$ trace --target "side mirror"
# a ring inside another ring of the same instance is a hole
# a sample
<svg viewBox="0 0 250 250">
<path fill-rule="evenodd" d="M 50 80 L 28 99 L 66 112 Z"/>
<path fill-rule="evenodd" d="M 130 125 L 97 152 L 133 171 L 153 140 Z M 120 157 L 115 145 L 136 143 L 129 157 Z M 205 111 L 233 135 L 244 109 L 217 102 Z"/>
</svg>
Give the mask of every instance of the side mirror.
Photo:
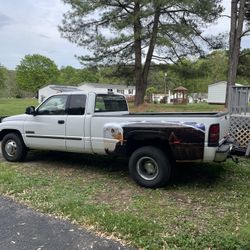
<svg viewBox="0 0 250 250">
<path fill-rule="evenodd" d="M 26 108 L 25 114 L 31 115 L 35 116 L 36 115 L 36 111 L 34 106 L 30 106 Z"/>
</svg>

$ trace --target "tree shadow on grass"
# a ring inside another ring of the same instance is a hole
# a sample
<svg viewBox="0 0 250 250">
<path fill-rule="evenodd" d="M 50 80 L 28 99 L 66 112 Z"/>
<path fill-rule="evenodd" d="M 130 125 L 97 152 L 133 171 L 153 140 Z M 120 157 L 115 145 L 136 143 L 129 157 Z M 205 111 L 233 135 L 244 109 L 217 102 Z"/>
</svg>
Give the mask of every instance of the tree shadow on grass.
<svg viewBox="0 0 250 250">
<path fill-rule="evenodd" d="M 211 186 L 223 180 L 227 172 L 227 171 L 223 164 L 213 163 L 187 163 L 183 164 L 177 163 L 179 164 L 176 164 L 174 173 L 170 183 L 170 186 L 174 187 L 175 186 L 191 186 L 200 187 L 202 188 Z"/>
<path fill-rule="evenodd" d="M 107 156 L 93 155 L 70 153 L 51 151 L 31 151 L 28 155 L 26 162 L 29 164 L 43 164 L 43 167 L 48 168 L 61 168 L 61 167 L 70 169 L 85 170 L 96 172 L 108 173 L 112 172 L 112 178 L 119 178 L 121 175 L 129 177 L 128 164 L 128 160 L 124 159 Z M 208 187 L 213 185 L 223 180 L 227 172 L 227 170 L 223 164 L 209 163 L 187 163 L 185 164 L 176 164 L 174 171 L 174 173 L 168 186 L 168 188 L 185 186 L 204 187 Z"/>
<path fill-rule="evenodd" d="M 127 160 L 108 156 L 94 155 L 72 153 L 53 151 L 30 151 L 25 162 L 29 163 L 42 163 L 49 167 L 59 167 L 79 169 L 87 168 L 89 169 L 93 168 L 95 170 L 97 169 L 111 172 L 122 171 L 128 171 L 127 164 Z"/>
</svg>

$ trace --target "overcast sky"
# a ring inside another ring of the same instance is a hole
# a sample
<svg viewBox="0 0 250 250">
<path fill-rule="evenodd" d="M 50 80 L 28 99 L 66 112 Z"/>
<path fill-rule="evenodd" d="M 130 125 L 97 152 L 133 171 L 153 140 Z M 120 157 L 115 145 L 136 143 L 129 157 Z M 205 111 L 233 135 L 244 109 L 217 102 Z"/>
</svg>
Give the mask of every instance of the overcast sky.
<svg viewBox="0 0 250 250">
<path fill-rule="evenodd" d="M 61 0 L 5 0 L 0 0 L 0 64 L 1 64 L 10 69 L 14 69 L 21 59 L 27 54 L 32 54 L 36 53 L 41 54 L 50 58 L 60 67 L 68 65 L 71 65 L 78 68 L 81 66 L 78 61 L 74 56 L 75 54 L 79 55 L 88 53 L 82 48 L 80 48 L 63 38 L 61 38 L 58 29 L 58 25 L 61 24 L 62 14 L 66 12 L 69 7 L 63 4 Z M 229 31 L 229 18 L 222 18 L 217 25 L 214 25 L 208 28 L 208 33 L 215 33 Z M 229 6 L 229 0 L 223 0 L 227 15 L 230 11 Z M 242 47 L 250 47 L 250 38 L 243 40 Z"/>
</svg>

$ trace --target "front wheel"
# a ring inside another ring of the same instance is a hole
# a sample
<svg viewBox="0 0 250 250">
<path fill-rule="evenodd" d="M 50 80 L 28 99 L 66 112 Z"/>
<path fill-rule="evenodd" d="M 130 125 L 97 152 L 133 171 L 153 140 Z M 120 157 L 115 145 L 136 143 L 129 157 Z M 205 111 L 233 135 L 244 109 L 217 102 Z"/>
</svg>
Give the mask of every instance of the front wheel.
<svg viewBox="0 0 250 250">
<path fill-rule="evenodd" d="M 144 187 L 150 188 L 154 188 L 161 187 L 167 184 L 170 178 L 171 170 L 171 165 L 166 154 L 160 149 L 156 147 L 150 146 L 146 146 L 138 149 L 132 154 L 129 160 L 129 170 L 132 177 L 138 184 Z"/>
<path fill-rule="evenodd" d="M 2 141 L 1 147 L 2 153 L 4 157 L 7 161 L 14 162 L 22 161 L 25 157 L 27 152 L 27 149 L 23 142 L 22 138 L 21 137 L 14 133 L 10 133 L 6 135 L 5 135 Z"/>
</svg>

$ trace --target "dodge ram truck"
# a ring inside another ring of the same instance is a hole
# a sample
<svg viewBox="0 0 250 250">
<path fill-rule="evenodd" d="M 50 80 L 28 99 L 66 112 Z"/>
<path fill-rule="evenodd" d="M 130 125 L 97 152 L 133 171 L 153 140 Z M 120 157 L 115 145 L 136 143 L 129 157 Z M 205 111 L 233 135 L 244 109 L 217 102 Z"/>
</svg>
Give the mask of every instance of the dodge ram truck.
<svg viewBox="0 0 250 250">
<path fill-rule="evenodd" d="M 28 150 L 36 149 L 61 151 L 127 157 L 129 161 L 129 170 L 132 177 L 139 185 L 152 188 L 164 186 L 169 180 L 175 162 L 188 161 L 213 161 L 220 162 L 226 160 L 232 146 L 228 139 L 229 117 L 227 113 L 209 112 L 193 113 L 129 113 L 125 96 L 107 93 L 77 91 L 58 94 L 49 97 L 36 108 L 32 106 L 27 108 L 25 114 L 3 118 L 0 123 L 0 138 L 3 157 L 8 161 L 14 162 L 24 160 Z"/>
</svg>

